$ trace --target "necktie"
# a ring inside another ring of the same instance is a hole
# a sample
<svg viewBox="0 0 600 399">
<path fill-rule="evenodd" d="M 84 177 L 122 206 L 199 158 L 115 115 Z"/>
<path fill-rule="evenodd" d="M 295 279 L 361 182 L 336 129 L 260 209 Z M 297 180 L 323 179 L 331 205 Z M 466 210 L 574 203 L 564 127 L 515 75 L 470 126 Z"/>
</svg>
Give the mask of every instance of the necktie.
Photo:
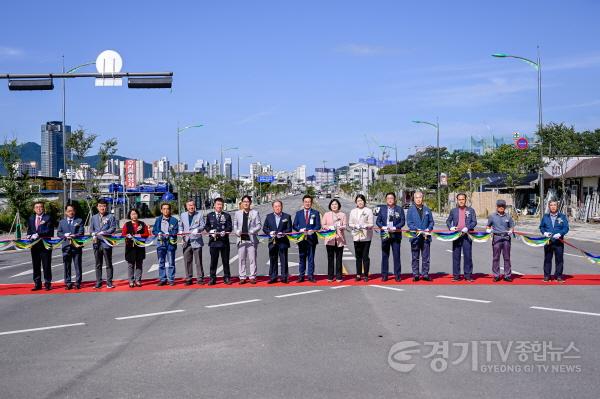
<svg viewBox="0 0 600 399">
<path fill-rule="evenodd" d="M 70 219 L 69 218 L 68 223 L 70 227 L 72 225 L 72 221 L 74 220 Z"/>
<path fill-rule="evenodd" d="M 40 216 L 36 216 L 35 226 L 36 230 L 38 229 L 40 224 L 41 218 Z"/>
<path fill-rule="evenodd" d="M 309 212 L 307 209 L 305 212 L 305 222 L 307 226 L 309 222 Z"/>
</svg>

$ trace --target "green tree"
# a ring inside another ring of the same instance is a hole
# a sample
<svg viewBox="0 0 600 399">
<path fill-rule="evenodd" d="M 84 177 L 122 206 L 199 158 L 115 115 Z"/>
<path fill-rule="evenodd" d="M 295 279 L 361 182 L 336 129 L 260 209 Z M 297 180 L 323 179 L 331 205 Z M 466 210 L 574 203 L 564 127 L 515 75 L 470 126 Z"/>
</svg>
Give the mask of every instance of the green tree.
<svg viewBox="0 0 600 399">
<path fill-rule="evenodd" d="M 551 123 L 544 126 L 538 134 L 538 138 L 542 142 L 544 154 L 548 154 L 549 159 L 556 162 L 559 168 L 560 177 L 561 183 L 562 195 L 565 196 L 565 175 L 568 162 L 574 156 L 582 154 L 582 136 L 577 133 L 573 126 L 567 126 L 563 123 L 558 124 Z"/>
</svg>

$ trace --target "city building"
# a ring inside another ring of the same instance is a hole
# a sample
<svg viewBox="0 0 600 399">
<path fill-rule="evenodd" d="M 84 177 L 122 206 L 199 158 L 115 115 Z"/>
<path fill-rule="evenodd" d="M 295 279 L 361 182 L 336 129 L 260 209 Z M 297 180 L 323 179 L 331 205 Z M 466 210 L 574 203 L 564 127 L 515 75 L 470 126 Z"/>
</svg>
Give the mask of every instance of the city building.
<svg viewBox="0 0 600 399">
<path fill-rule="evenodd" d="M 296 183 L 301 184 L 305 184 L 306 182 L 306 165 L 301 165 L 295 168 L 295 177 Z"/>
<path fill-rule="evenodd" d="M 37 164 L 34 160 L 29 162 L 18 162 L 13 164 L 14 169 L 17 175 L 17 176 L 22 177 L 20 176 L 28 175 L 29 177 L 33 177 L 38 175 L 38 169 Z"/>
<path fill-rule="evenodd" d="M 61 121 L 51 121 L 41 125 L 41 175 L 51 177 L 59 177 L 60 171 L 65 170 L 64 159 L 63 126 Z M 66 130 L 67 140 L 71 131 L 71 127 L 67 125 Z M 70 157 L 70 152 L 67 152 L 67 157 Z"/>
<path fill-rule="evenodd" d="M 169 180 L 169 174 L 170 164 L 167 157 L 163 157 L 159 160 L 152 162 L 152 177 L 155 181 L 160 182 L 164 182 Z"/>
<path fill-rule="evenodd" d="M 220 175 L 221 165 L 220 167 L 220 162 L 219 160 L 215 160 L 213 164 L 209 164 L 208 175 L 208 177 L 213 178 L 215 178 Z"/>
<path fill-rule="evenodd" d="M 315 184 L 322 188 L 335 184 L 335 168 L 315 168 Z"/>
<path fill-rule="evenodd" d="M 223 167 L 224 165 L 224 170 L 225 178 L 229 180 L 233 179 L 232 178 L 232 159 L 230 158 L 226 158 L 225 157 Z"/>
<path fill-rule="evenodd" d="M 357 162 L 359 163 L 351 163 L 348 168 L 347 176 L 348 182 L 358 182 L 360 185 L 363 192 L 367 191 L 370 184 L 371 184 L 376 180 L 378 172 L 380 168 L 376 165 L 369 163 Z"/>
</svg>

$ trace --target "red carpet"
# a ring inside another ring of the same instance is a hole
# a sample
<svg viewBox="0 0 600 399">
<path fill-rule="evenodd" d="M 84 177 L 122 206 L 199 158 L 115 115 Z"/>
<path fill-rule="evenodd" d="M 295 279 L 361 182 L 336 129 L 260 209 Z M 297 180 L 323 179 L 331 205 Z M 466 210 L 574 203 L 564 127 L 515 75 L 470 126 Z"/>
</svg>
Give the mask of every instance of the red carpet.
<svg viewBox="0 0 600 399">
<path fill-rule="evenodd" d="M 221 277 L 217 280 L 217 284 L 213 286 L 193 284 L 185 287 L 183 279 L 176 279 L 175 286 L 157 286 L 158 279 L 143 280 L 143 287 L 129 288 L 128 281 L 122 280 L 114 281 L 115 289 L 108 289 L 105 285 L 100 289 L 94 289 L 94 282 L 83 282 L 81 290 L 64 290 L 64 283 L 54 284 L 52 291 L 42 291 L 31 292 L 32 283 L 22 284 L 0 284 L 0 295 L 37 295 L 60 294 L 95 293 L 126 292 L 165 290 L 207 289 L 230 288 L 278 287 L 333 287 L 343 285 L 359 286 L 372 285 L 387 285 L 401 287 L 410 286 L 461 285 L 496 285 L 500 286 L 523 285 L 567 286 L 572 285 L 600 285 L 600 274 L 565 275 L 565 284 L 560 284 L 555 281 L 546 283 L 541 280 L 543 276 L 539 275 L 514 276 L 513 282 L 493 282 L 491 275 L 481 274 L 474 274 L 475 282 L 462 281 L 458 282 L 451 282 L 452 275 L 443 274 L 431 274 L 432 282 L 423 281 L 413 282 L 411 275 L 403 275 L 402 282 L 397 282 L 392 278 L 383 283 L 378 275 L 374 275 L 368 282 L 356 282 L 353 275 L 344 276 L 344 281 L 329 283 L 326 276 L 316 276 L 317 283 L 304 282 L 299 284 L 295 282 L 296 276 L 292 277 L 289 284 L 278 283 L 272 284 L 267 284 L 268 278 L 263 276 L 259 277 L 256 285 L 247 284 L 239 285 L 236 277 L 232 278 L 233 284 L 229 286 L 224 284 Z"/>
</svg>

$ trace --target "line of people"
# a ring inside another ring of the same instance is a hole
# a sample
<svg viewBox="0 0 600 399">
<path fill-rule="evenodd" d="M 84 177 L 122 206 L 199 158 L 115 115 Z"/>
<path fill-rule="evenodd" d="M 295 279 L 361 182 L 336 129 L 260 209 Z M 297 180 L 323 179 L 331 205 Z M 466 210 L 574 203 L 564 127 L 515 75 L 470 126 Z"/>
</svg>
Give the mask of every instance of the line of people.
<svg viewBox="0 0 600 399">
<path fill-rule="evenodd" d="M 121 227 L 121 233 L 125 238 L 125 259 L 128 265 L 129 287 L 142 286 L 143 263 L 146 256 L 146 247 L 136 245 L 133 239 L 156 236 L 156 250 L 158 261 L 159 285 L 174 285 L 176 272 L 176 254 L 179 236 L 183 237 L 182 249 L 185 268 L 185 285 L 193 285 L 195 265 L 196 284 L 206 284 L 202 257 L 203 235 L 207 233 L 210 258 L 208 285 L 216 285 L 219 260 L 221 259 L 224 285 L 231 285 L 230 256 L 230 235 L 235 234 L 239 261 L 239 284 L 257 284 L 257 255 L 260 232 L 269 235 L 269 284 L 289 281 L 288 251 L 291 245 L 288 235 L 293 232 L 306 233 L 305 239 L 298 242 L 299 258 L 299 273 L 296 282 L 315 281 L 315 256 L 318 238 L 314 232 L 323 229 L 336 231 L 325 239 L 327 258 L 327 278 L 329 282 L 342 280 L 342 263 L 344 247 L 348 245 L 345 232 L 349 231 L 353 241 L 356 264 L 356 280 L 368 281 L 370 273 L 370 248 L 375 227 L 381 232 L 381 279 L 386 282 L 392 273 L 396 281 L 401 281 L 401 257 L 402 226 L 419 233 L 410 239 L 413 281 L 429 281 L 431 235 L 434 225 L 433 212 L 423 203 L 423 193 L 416 192 L 407 213 L 397 204 L 395 193 L 391 192 L 385 195 L 386 204 L 380 207 L 376 217 L 361 193 L 355 197 L 356 207 L 346 216 L 338 199 L 331 199 L 328 210 L 323 216 L 313 208 L 313 198 L 308 194 L 302 198 L 302 207 L 293 217 L 283 211 L 283 201 L 274 200 L 271 211 L 262 223 L 258 210 L 252 208 L 251 196 L 244 196 L 234 216 L 223 210 L 225 201 L 221 198 L 214 199 L 213 210 L 204 216 L 191 199 L 185 203 L 186 210 L 178 219 L 172 216 L 170 203 L 161 203 L 161 215 L 156 218 L 151 230 L 139 217 L 137 209 L 130 209 L 129 220 Z M 96 281 L 95 288 L 102 288 L 104 267 L 106 271 L 106 288 L 113 288 L 113 246 L 101 237 L 113 235 L 118 230 L 118 221 L 108 211 L 108 203 L 102 199 L 97 202 L 97 213 L 92 216 L 90 226 L 95 263 Z M 506 201 L 498 200 L 497 211 L 488 217 L 485 231 L 492 234 L 492 270 L 494 281 L 513 281 L 510 255 L 514 221 L 506 211 Z M 65 239 L 62 244 L 65 289 L 80 289 L 82 281 L 82 248 L 70 239 L 84 235 L 84 223 L 76 214 L 73 205 L 66 205 L 64 218 L 58 223 L 57 236 Z M 540 232 L 550 240 L 544 247 L 544 282 L 551 281 L 553 257 L 556 265 L 554 276 L 558 282 L 563 282 L 563 260 L 564 246 L 562 239 L 569 231 L 568 219 L 558 208 L 557 202 L 552 201 L 540 224 Z M 472 240 L 468 234 L 463 234 L 452 242 L 452 267 L 453 281 L 473 281 Z M 33 270 L 34 291 L 42 289 L 42 270 L 45 290 L 50 290 L 52 281 L 51 258 L 52 249 L 39 242 L 31 247 Z M 450 213 L 446 221 L 447 228 L 451 231 L 471 232 L 478 225 L 475 211 L 466 204 L 466 195 L 462 193 L 456 196 L 457 205 Z M 34 239 L 54 236 L 54 227 L 50 215 L 46 215 L 43 202 L 35 202 L 33 215 L 28 220 L 27 238 Z M 500 269 L 500 256 L 504 260 L 504 273 Z M 393 271 L 389 266 L 390 252 L 393 259 Z M 75 284 L 72 278 L 72 266 L 75 270 Z M 461 258 L 464 266 L 461 275 Z"/>
</svg>

